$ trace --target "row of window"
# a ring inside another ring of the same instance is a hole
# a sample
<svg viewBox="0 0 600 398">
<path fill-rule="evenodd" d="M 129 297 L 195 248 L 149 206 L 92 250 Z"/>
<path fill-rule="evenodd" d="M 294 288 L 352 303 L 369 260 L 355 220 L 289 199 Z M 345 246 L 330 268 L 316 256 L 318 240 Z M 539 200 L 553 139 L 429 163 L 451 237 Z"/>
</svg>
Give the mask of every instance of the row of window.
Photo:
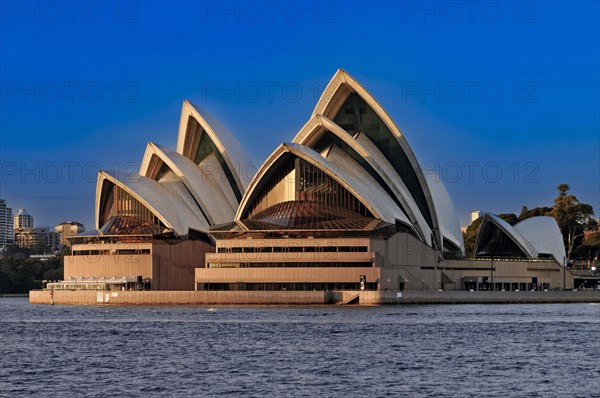
<svg viewBox="0 0 600 398">
<path fill-rule="evenodd" d="M 374 265 L 370 262 L 258 262 L 254 263 L 250 262 L 242 262 L 240 263 L 209 263 L 207 268 L 310 268 L 323 267 L 321 268 L 340 267 L 350 268 L 359 267 L 371 267 Z"/>
<path fill-rule="evenodd" d="M 199 290 L 212 291 L 325 291 L 348 290 L 362 290 L 361 283 L 343 283 L 324 282 L 320 283 L 209 283 L 199 284 Z M 369 283 L 364 283 L 364 290 L 377 290 L 377 282 L 371 282 Z"/>
<path fill-rule="evenodd" d="M 303 246 L 270 247 L 250 247 L 222 247 L 218 248 L 218 253 L 251 253 L 280 252 L 368 252 L 367 246 L 324 246 L 320 247 L 310 246 L 303 247 Z"/>
<path fill-rule="evenodd" d="M 113 249 L 109 250 L 76 250 L 71 253 L 75 256 L 79 256 L 86 255 L 84 256 L 105 255 L 135 255 L 150 254 L 150 249 Z"/>
<path fill-rule="evenodd" d="M 541 284 L 534 283 L 512 282 L 499 282 L 495 283 L 481 282 L 464 282 L 464 290 L 483 291 L 513 291 L 550 290 L 551 286 L 550 283 L 539 283 Z"/>
</svg>

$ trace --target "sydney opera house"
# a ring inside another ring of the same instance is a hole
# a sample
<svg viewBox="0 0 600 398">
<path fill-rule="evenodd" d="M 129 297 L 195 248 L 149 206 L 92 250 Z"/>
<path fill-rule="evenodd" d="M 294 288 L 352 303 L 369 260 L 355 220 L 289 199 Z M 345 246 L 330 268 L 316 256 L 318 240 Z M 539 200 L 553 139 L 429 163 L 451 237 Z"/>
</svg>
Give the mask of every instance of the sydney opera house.
<svg viewBox="0 0 600 398">
<path fill-rule="evenodd" d="M 553 218 L 535 217 L 512 226 L 493 215 L 485 214 L 476 243 L 475 258 L 466 258 L 461 229 L 450 197 L 438 175 L 423 172 L 404 135 L 377 101 L 348 73 L 339 69 L 325 89 L 310 118 L 291 141 L 278 146 L 253 176 L 244 175 L 250 162 L 234 136 L 202 110 L 184 101 L 175 150 L 149 142 L 137 177 L 121 177 L 118 173 L 101 171 L 97 178 L 95 230 L 72 237 L 72 255 L 65 257 L 65 281 L 53 284 L 55 289 L 86 288 L 103 283 L 105 288 L 124 290 L 282 291 L 441 290 L 521 290 L 562 288 L 571 283 L 562 266 L 565 254 L 560 232 Z"/>
</svg>

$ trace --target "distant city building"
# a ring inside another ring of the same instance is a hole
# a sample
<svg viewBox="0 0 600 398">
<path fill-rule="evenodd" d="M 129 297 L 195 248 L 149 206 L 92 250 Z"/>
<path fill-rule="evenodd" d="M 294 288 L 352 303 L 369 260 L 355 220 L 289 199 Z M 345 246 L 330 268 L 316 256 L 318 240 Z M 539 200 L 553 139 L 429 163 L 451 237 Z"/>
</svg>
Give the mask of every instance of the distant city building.
<svg viewBox="0 0 600 398">
<path fill-rule="evenodd" d="M 29 229 L 33 228 L 33 217 L 29 214 L 27 213 L 26 209 L 19 209 L 19 213 L 14 216 L 14 222 L 13 227 L 15 230 L 20 229 Z"/>
<path fill-rule="evenodd" d="M 78 222 L 66 221 L 59 224 L 55 227 L 55 232 L 59 234 L 59 239 L 60 243 L 64 246 L 70 246 L 70 243 L 68 239 L 71 236 L 85 231 L 84 225 Z"/>
<path fill-rule="evenodd" d="M 8 245 L 13 244 L 14 237 L 13 232 L 13 222 L 12 209 L 7 206 L 6 200 L 0 198 L 0 251 L 4 251 Z"/>
<path fill-rule="evenodd" d="M 473 210 L 470 215 L 471 219 L 471 223 L 472 223 L 476 220 L 482 216 L 482 212 L 478 210 Z"/>
<path fill-rule="evenodd" d="M 32 249 L 37 248 L 43 245 L 49 250 L 56 250 L 59 244 L 59 234 L 53 231 L 50 231 L 48 227 L 41 227 L 37 228 L 14 229 L 14 243 L 21 247 Z"/>
</svg>

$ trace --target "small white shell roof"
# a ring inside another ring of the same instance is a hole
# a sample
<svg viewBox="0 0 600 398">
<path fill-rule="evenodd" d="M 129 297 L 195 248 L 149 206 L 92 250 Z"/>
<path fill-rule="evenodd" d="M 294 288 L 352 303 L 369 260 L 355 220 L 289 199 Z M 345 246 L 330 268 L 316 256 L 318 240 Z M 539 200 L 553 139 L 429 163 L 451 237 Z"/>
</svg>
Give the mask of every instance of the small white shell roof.
<svg viewBox="0 0 600 398">
<path fill-rule="evenodd" d="M 441 178 L 436 173 L 426 173 L 425 176 L 434 201 L 435 208 L 443 237 L 447 239 L 460 248 L 461 251 L 464 255 L 464 243 L 459 221 L 453 203 L 447 190 Z"/>
<path fill-rule="evenodd" d="M 534 246 L 539 254 L 550 254 L 562 265 L 566 256 L 562 235 L 556 221 L 553 217 L 543 216 L 538 216 L 526 219 L 514 225 L 513 228 L 526 238 L 529 243 Z"/>
<path fill-rule="evenodd" d="M 515 242 L 528 258 L 537 258 L 538 254 L 537 250 L 535 245 L 531 243 L 518 231 L 515 228 L 499 217 L 490 213 L 486 213 L 483 218 L 480 229 L 480 234 L 483 229 L 484 224 L 488 222 L 492 222 L 494 224 L 504 232 L 509 238 Z M 479 235 L 476 243 L 479 243 Z"/>
<path fill-rule="evenodd" d="M 101 228 L 99 221 L 99 208 L 101 201 L 102 184 L 107 180 L 126 191 L 134 197 L 156 215 L 167 227 L 171 229 L 179 236 L 184 236 L 188 234 L 190 228 L 199 231 L 208 231 L 208 224 L 205 220 L 198 218 L 196 214 L 188 205 L 184 199 L 161 184 L 151 179 L 141 176 L 128 175 L 124 180 L 119 180 L 113 173 L 105 171 L 100 171 L 98 177 L 96 204 L 96 220 L 97 228 Z"/>
<path fill-rule="evenodd" d="M 177 152 L 169 148 L 150 142 L 147 147 L 141 167 L 140 174 L 147 177 L 149 175 L 152 156 L 158 156 L 177 176 L 190 192 L 203 211 L 211 225 L 229 222 L 233 219 L 238 206 L 238 202 L 219 165 L 216 159 L 208 157 L 205 161 L 210 163 L 209 167 L 203 167 L 204 161 L 199 165 Z M 199 213 L 198 218 L 204 218 Z"/>
<path fill-rule="evenodd" d="M 182 107 L 177 145 L 177 152 L 184 155 L 185 149 L 186 135 L 189 133 L 187 129 L 189 117 L 193 117 L 200 125 L 209 136 L 225 160 L 238 184 L 239 189 L 242 195 L 249 183 L 250 178 L 243 178 L 238 171 L 247 169 L 251 161 L 235 136 L 218 121 L 207 112 L 185 100 Z"/>
</svg>

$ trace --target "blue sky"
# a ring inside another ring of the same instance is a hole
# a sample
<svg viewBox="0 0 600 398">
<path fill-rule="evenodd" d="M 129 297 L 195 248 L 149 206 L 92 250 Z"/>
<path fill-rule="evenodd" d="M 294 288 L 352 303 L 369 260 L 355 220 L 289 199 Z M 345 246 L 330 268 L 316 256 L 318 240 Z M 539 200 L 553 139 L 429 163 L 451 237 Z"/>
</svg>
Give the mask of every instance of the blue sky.
<svg viewBox="0 0 600 398">
<path fill-rule="evenodd" d="M 0 34 L 0 164 L 0 196 L 15 209 L 25 207 L 34 217 L 36 226 L 51 226 L 65 220 L 77 220 L 93 228 L 95 178 L 98 168 L 131 170 L 139 165 L 148 140 L 175 147 L 182 100 L 189 99 L 216 117 L 235 134 L 255 162 L 262 162 L 280 142 L 289 141 L 308 119 L 322 89 L 338 68 L 345 68 L 377 98 L 403 132 L 425 170 L 439 172 L 465 225 L 470 210 L 519 213 L 521 206 L 551 205 L 558 183 L 569 183 L 574 194 L 600 213 L 599 38 L 599 2 L 479 2 L 473 7 L 467 2 L 242 2 L 82 1 L 71 7 L 62 2 L 2 2 Z"/>
</svg>

